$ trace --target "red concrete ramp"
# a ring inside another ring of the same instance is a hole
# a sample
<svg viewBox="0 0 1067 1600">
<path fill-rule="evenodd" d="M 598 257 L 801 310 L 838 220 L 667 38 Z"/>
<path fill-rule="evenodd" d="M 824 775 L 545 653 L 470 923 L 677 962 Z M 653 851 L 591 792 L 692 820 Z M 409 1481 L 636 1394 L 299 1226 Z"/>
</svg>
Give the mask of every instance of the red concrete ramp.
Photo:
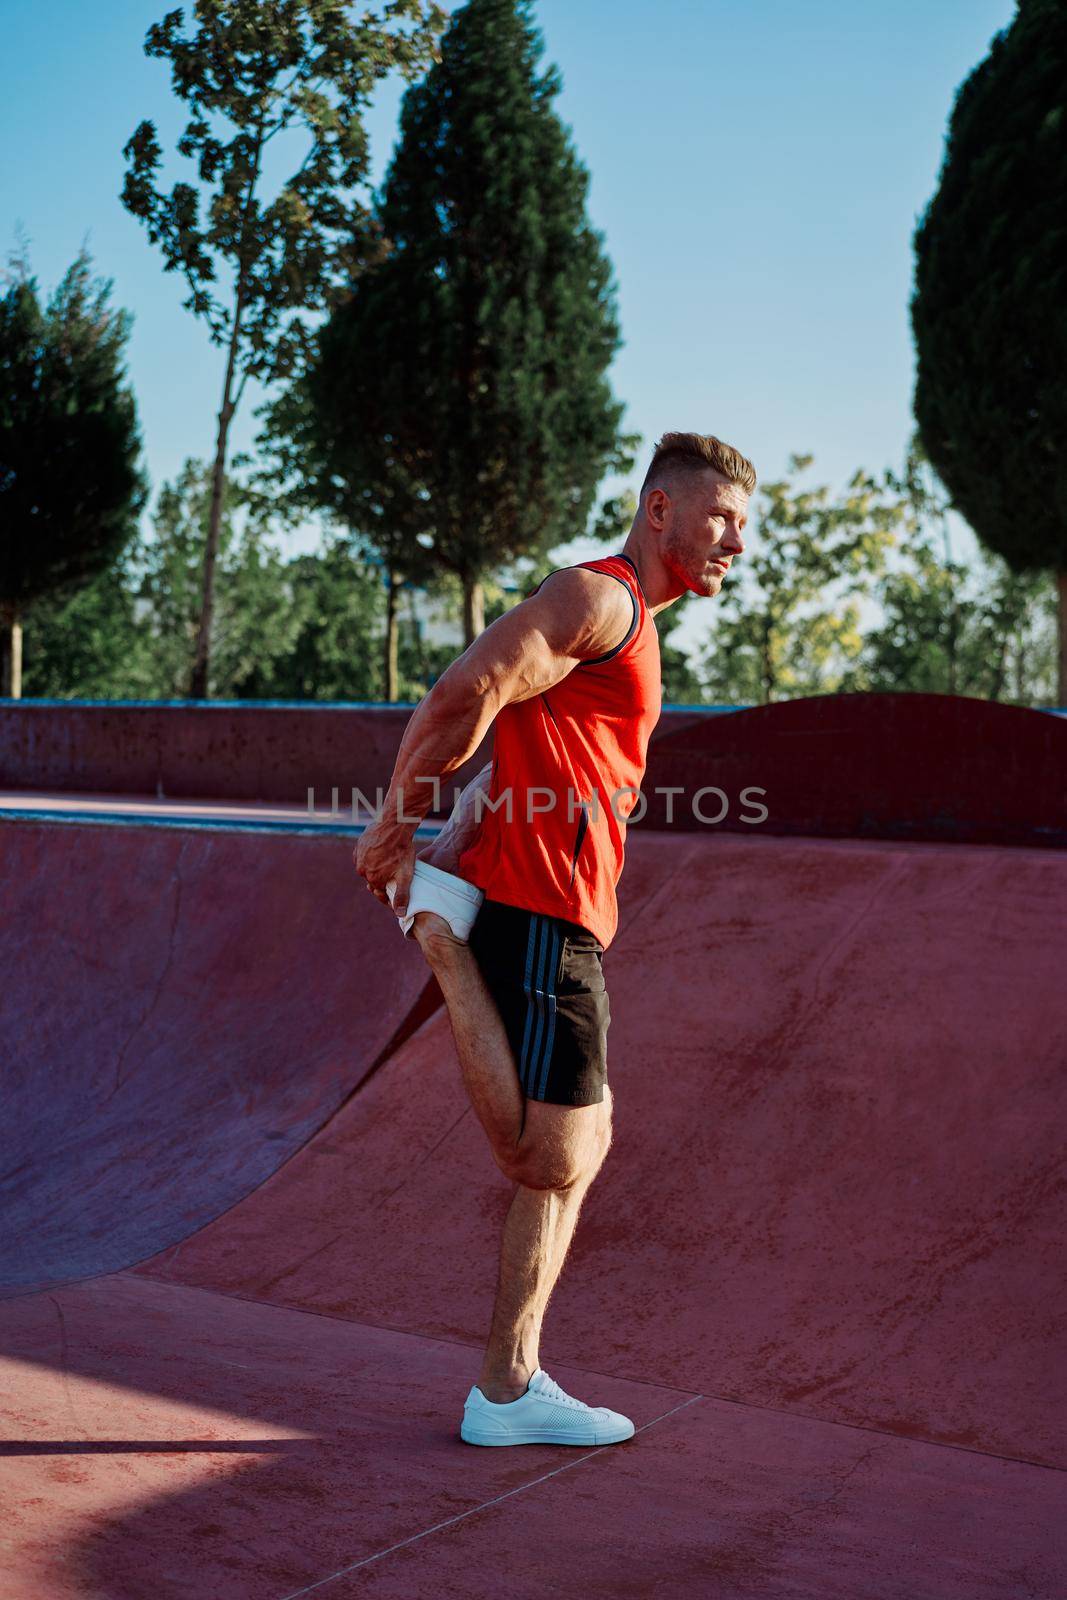
<svg viewBox="0 0 1067 1600">
<path fill-rule="evenodd" d="M 617 1105 L 617 1144 L 587 1203 L 570 1267 L 552 1305 L 547 1357 L 656 1385 L 1036 1462 L 1063 1465 L 1063 1368 L 1053 1324 L 1064 1298 L 1062 1241 L 1067 1226 L 1060 1118 L 1067 1036 L 1062 977 L 1067 939 L 1067 856 L 1036 851 L 705 836 L 634 836 L 620 937 L 605 961 L 613 1002 L 610 1067 Z M 475 1344 L 488 1321 L 496 1237 L 508 1194 L 466 1104 L 443 1018 L 433 1019 L 295 1158 L 214 1225 L 138 1269 L 138 1275 Z M 401 951 L 390 927 L 383 960 Z"/>
<path fill-rule="evenodd" d="M 0 1031 L 5 1056 L 0 1087 L 0 1295 L 122 1268 L 182 1239 L 249 1193 L 320 1128 L 398 1035 L 426 988 L 427 972 L 416 950 L 398 945 L 381 961 L 382 917 L 351 872 L 349 840 L 288 836 L 280 848 L 268 835 L 240 832 L 7 823 L 1 832 Z"/>
<path fill-rule="evenodd" d="M 651 745 L 645 784 L 648 808 L 643 827 L 662 827 L 669 816 L 674 831 L 705 831 L 707 824 L 743 834 L 879 839 L 1057 848 L 1067 847 L 1067 719 L 1044 712 L 957 696 L 903 693 L 856 694 L 803 698 L 680 723 Z"/>
<path fill-rule="evenodd" d="M 456 1437 L 462 1398 L 477 1372 L 508 1188 L 489 1160 L 419 956 L 352 878 L 349 839 L 206 828 L 15 823 L 0 827 L 3 1255 L 7 1298 L 0 1308 L 0 1591 L 14 1600 L 357 1600 L 547 1600 L 552 1594 L 697 1600 L 1060 1600 L 1065 1593 L 1062 1085 L 1067 1061 L 1067 854 L 1012 845 L 1056 841 L 1060 725 L 996 707 L 987 749 L 970 710 L 931 708 L 955 743 L 895 811 L 878 791 L 888 726 L 921 740 L 921 706 L 872 715 L 808 702 L 665 734 L 663 772 L 716 785 L 729 749 L 748 782 L 773 777 L 768 828 L 632 830 L 620 936 L 608 955 L 617 1136 L 551 1308 L 542 1356 L 565 1388 L 634 1416 L 635 1440 L 606 1451 L 470 1451 Z M 915 828 L 994 827 L 987 844 L 916 843 Z M 835 736 L 856 759 L 832 764 Z"/>
</svg>

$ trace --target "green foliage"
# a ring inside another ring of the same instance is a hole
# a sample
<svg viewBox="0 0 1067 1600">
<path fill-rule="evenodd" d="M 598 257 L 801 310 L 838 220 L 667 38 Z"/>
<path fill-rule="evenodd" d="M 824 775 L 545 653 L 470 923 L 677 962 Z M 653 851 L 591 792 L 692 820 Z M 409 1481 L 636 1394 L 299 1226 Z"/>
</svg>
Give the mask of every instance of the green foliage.
<svg viewBox="0 0 1067 1600">
<path fill-rule="evenodd" d="M 311 513 L 325 512 L 335 527 L 345 532 L 350 550 L 357 557 L 376 556 L 385 573 L 392 572 L 398 583 L 432 584 L 436 571 L 430 550 L 418 539 L 423 512 L 413 527 L 407 503 L 392 492 L 388 483 L 380 480 L 375 491 L 359 471 L 360 454 L 353 449 L 350 417 L 327 379 L 322 362 L 313 359 L 312 366 L 258 413 L 265 418 L 257 443 L 262 454 L 250 481 L 249 493 L 275 517 L 281 516 L 294 523 Z M 346 385 L 346 375 L 340 374 L 342 388 Z"/>
<path fill-rule="evenodd" d="M 851 691 L 955 693 L 1031 705 L 1050 704 L 1055 697 L 1055 590 L 1047 575 L 1016 576 L 1004 561 L 990 555 L 974 571 L 952 557 L 946 495 L 916 439 L 901 474 L 887 472 L 881 482 L 857 473 L 844 497 L 832 503 L 825 489 L 803 494 L 791 483 L 767 485 L 750 549 L 733 570 L 717 606 L 710 644 L 697 662 L 703 699 L 731 703 L 763 703 L 766 699 Z M 808 463 L 794 458 L 794 470 Z"/>
<path fill-rule="evenodd" d="M 382 571 L 354 559 L 345 541 L 328 541 L 320 553 L 296 557 L 286 565 L 284 592 L 290 609 L 287 650 L 253 662 L 249 671 L 235 682 L 234 692 L 242 698 L 329 700 L 374 700 L 383 696 L 380 642 L 383 623 L 384 592 Z"/>
<path fill-rule="evenodd" d="M 135 582 L 127 557 L 76 589 L 40 597 L 28 607 L 25 620 L 25 659 L 23 693 L 34 697 L 108 699 L 155 698 L 159 693 L 151 656 L 149 636 L 138 620 Z"/>
<path fill-rule="evenodd" d="M 1033 704 L 1049 703 L 1055 698 L 1055 590 L 1047 574 L 1016 575 L 1002 558 L 990 552 L 973 571 L 952 557 L 947 496 L 916 437 L 912 443 L 902 476 L 886 475 L 901 501 L 904 531 L 896 561 L 876 582 L 873 593 L 880 607 L 880 622 L 866 632 L 861 656 L 841 686 L 846 688 L 954 693 Z"/>
<path fill-rule="evenodd" d="M 307 382 L 329 471 L 346 487 L 346 517 L 382 550 L 385 531 L 396 539 L 388 558 L 403 564 L 426 547 L 439 568 L 457 575 L 468 598 L 484 575 L 524 554 L 545 550 L 583 532 L 603 473 L 618 460 L 621 407 L 613 400 L 606 373 L 619 342 L 610 265 L 584 211 L 588 179 L 551 104 L 561 86 L 555 69 L 537 72 L 541 46 L 526 0 L 472 0 L 454 14 L 438 63 L 404 98 L 399 143 L 384 186 L 379 217 L 391 254 L 357 282 L 324 329 Z"/>
<path fill-rule="evenodd" d="M 322 552 L 285 561 L 269 539 L 264 504 L 258 496 L 247 497 L 242 483 L 229 481 L 220 526 L 220 599 L 214 618 L 212 692 L 226 698 L 371 699 L 381 692 L 380 677 L 371 659 L 381 625 L 382 577 L 354 559 L 343 543 L 327 542 Z M 199 562 L 209 510 L 212 477 L 207 465 L 188 460 L 177 481 L 161 493 L 154 519 L 154 536 L 142 546 L 138 594 L 146 606 L 161 694 L 178 695 L 187 678 L 197 627 Z"/>
<path fill-rule="evenodd" d="M 857 471 L 841 496 L 833 497 L 826 486 L 805 490 L 792 481 L 811 464 L 812 457 L 792 456 L 788 478 L 761 486 L 756 520 L 759 527 L 742 559 L 730 574 L 716 603 L 710 643 L 699 662 L 706 691 L 712 700 L 727 703 L 758 703 L 808 694 L 834 692 L 861 652 L 860 603 L 868 593 L 903 522 L 903 510 L 890 486 Z"/>
<path fill-rule="evenodd" d="M 183 9 L 172 10 L 147 30 L 145 54 L 170 61 L 172 89 L 190 110 L 176 148 L 194 166 L 197 182 L 177 181 L 168 193 L 156 187 L 163 153 L 153 121 L 142 121 L 123 150 L 128 166 L 120 199 L 145 224 L 151 242 L 161 247 L 167 272 L 181 272 L 190 290 L 184 306 L 206 322 L 213 342 L 222 346 L 239 337 L 238 372 L 266 381 L 294 372 L 308 344 L 307 313 L 324 308 L 334 287 L 354 277 L 380 253 L 380 234 L 368 205 L 354 193 L 368 179 L 369 149 L 363 118 L 376 85 L 395 69 L 411 80 L 428 61 L 445 16 L 439 7 L 416 0 L 393 0 L 379 17 L 370 10 L 357 20 L 346 0 L 196 0 L 188 34 Z M 269 203 L 260 193 L 268 147 L 296 131 L 308 137 L 306 153 Z M 234 294 L 224 301 L 212 291 L 224 265 L 233 273 Z"/>
<path fill-rule="evenodd" d="M 656 623 L 659 636 L 661 667 L 662 697 L 665 703 L 698 704 L 708 701 L 708 693 L 700 673 L 699 666 L 680 645 L 672 641 L 671 637 L 688 613 L 693 600 L 687 596 L 657 618 Z"/>
<path fill-rule="evenodd" d="M 959 566 L 941 562 L 930 544 L 920 541 L 906 546 L 902 568 L 886 576 L 877 588 L 883 621 L 865 636 L 861 659 L 843 688 L 954 693 L 1030 705 L 1051 703 L 1055 696 L 1055 590 L 1047 574 L 1015 575 L 1002 560 L 991 556 L 961 589 Z"/>
<path fill-rule="evenodd" d="M 1059 0 L 1026 0 L 1010 27 L 995 38 L 989 55 L 961 86 L 952 113 L 940 183 L 915 233 L 916 275 L 912 314 L 918 357 L 915 412 L 926 450 L 957 507 L 983 541 L 1016 572 L 1044 568 L 1067 571 L 1067 339 L 1067 10 Z"/>
<path fill-rule="evenodd" d="M 121 199 L 163 251 L 166 271 L 182 271 L 190 291 L 184 305 L 207 323 L 212 341 L 228 349 L 216 440 L 211 509 L 205 538 L 200 616 L 190 683 L 195 697 L 209 693 L 219 529 L 229 426 L 249 377 L 269 382 L 298 372 L 310 346 L 307 314 L 325 309 L 338 289 L 382 256 L 380 228 L 365 202 L 352 194 L 368 178 L 369 152 L 362 118 L 375 85 L 394 69 L 411 79 L 430 56 L 445 13 L 421 0 L 389 0 L 381 16 L 367 10 L 357 21 L 346 0 L 196 0 L 194 30 L 186 36 L 182 9 L 170 12 L 146 34 L 146 54 L 171 60 L 173 92 L 191 108 L 177 151 L 195 164 L 199 183 L 211 187 L 202 217 L 200 187 L 181 180 L 167 193 L 156 187 L 162 152 L 152 121 L 142 121 L 123 151 L 128 164 Z M 269 204 L 260 194 L 271 142 L 301 129 L 310 141 L 303 159 Z M 225 300 L 212 293 L 221 263 L 232 272 L 232 289 Z"/>
<path fill-rule="evenodd" d="M 457 656 L 456 645 L 429 642 L 413 620 L 401 625 L 399 656 L 400 675 L 398 699 L 418 701 Z"/>
<path fill-rule="evenodd" d="M 130 325 L 129 314 L 109 308 L 110 281 L 91 281 L 91 258 L 83 248 L 43 310 L 24 259 L 15 261 L 10 284 L 0 303 L 0 603 L 10 620 L 38 597 L 68 592 L 112 565 L 133 536 L 147 490 L 138 465 L 140 447 L 134 398 L 125 381 L 124 356 Z"/>
<path fill-rule="evenodd" d="M 639 502 L 637 494 L 632 489 L 625 489 L 619 494 L 607 497 L 598 507 L 589 531 L 590 536 L 621 548 L 632 524 L 637 511 Z M 632 457 L 627 463 L 626 470 L 633 466 Z M 630 436 L 636 440 L 637 436 Z"/>
<path fill-rule="evenodd" d="M 220 571 L 223 583 L 214 621 L 212 691 L 223 698 L 336 700 L 381 698 L 380 644 L 384 617 L 384 579 L 380 569 L 354 558 L 345 542 L 327 540 L 320 551 L 285 561 L 270 540 L 262 502 L 234 480 L 228 481 L 220 524 Z M 198 627 L 200 566 L 211 495 L 211 467 L 190 458 L 174 481 L 163 486 L 154 509 L 150 534 L 138 537 L 121 561 L 73 594 L 39 600 L 29 610 L 26 635 L 31 647 L 27 692 L 55 697 L 183 698 Z"/>
<path fill-rule="evenodd" d="M 149 633 L 156 693 L 164 697 L 181 697 L 186 692 L 195 646 L 200 606 L 200 572 L 211 497 L 211 470 L 204 464 L 189 458 L 174 482 L 163 486 L 153 514 L 151 536 L 139 542 L 135 558 L 136 589 L 144 624 Z M 248 522 L 238 536 L 235 519 L 243 501 L 240 486 L 232 481 L 226 485 L 220 521 L 220 571 L 224 583 L 213 621 L 211 690 L 218 695 L 239 697 L 239 685 L 254 671 L 268 671 L 271 663 L 290 648 L 296 623 L 284 588 L 284 563 L 253 523 Z"/>
</svg>

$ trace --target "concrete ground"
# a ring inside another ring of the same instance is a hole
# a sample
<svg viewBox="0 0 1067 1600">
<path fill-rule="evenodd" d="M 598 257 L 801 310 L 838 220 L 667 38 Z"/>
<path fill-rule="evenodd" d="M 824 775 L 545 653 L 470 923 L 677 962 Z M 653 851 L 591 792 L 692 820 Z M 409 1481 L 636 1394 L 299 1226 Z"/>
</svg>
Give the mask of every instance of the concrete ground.
<svg viewBox="0 0 1067 1600">
<path fill-rule="evenodd" d="M 589 1198 L 547 1324 L 543 1363 L 566 1389 L 634 1416 L 635 1439 L 603 1450 L 473 1450 L 457 1437 L 494 1287 L 496 1238 L 509 1195 L 465 1101 L 445 1019 L 419 956 L 350 873 L 351 829 L 256 810 L 18 795 L 0 813 L 3 1102 L 0 1268 L 0 1562 L 5 1600 L 289 1600 L 298 1595 L 541 1599 L 557 1592 L 590 1596 L 1050 1600 L 1065 1593 L 1062 1082 L 1066 1051 L 1067 856 L 1025 849 L 633 832 L 618 938 L 607 954 L 617 1141 Z"/>
</svg>

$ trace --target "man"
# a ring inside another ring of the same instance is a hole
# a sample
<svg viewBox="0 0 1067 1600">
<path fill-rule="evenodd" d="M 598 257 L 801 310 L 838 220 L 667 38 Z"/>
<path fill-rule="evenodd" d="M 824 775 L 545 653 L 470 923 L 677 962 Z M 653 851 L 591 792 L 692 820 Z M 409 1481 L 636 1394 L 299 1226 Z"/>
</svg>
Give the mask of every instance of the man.
<svg viewBox="0 0 1067 1600">
<path fill-rule="evenodd" d="M 607 999 L 600 961 L 618 922 L 614 888 L 622 870 L 626 817 L 636 804 L 648 742 L 660 710 L 660 663 L 654 616 L 687 593 L 715 597 L 733 558 L 740 554 L 755 470 L 738 451 L 711 436 L 671 432 L 659 442 L 641 490 L 639 506 L 621 554 L 558 570 L 484 632 L 437 681 L 409 721 L 380 815 L 359 841 L 355 864 L 376 896 L 405 918 L 415 865 L 413 830 L 433 802 L 433 781 L 456 771 L 495 723 L 494 761 L 467 789 L 447 827 L 420 859 L 485 894 L 467 941 L 455 919 L 422 909 L 411 927 L 443 993 L 468 1094 L 500 1168 L 517 1185 L 504 1227 L 495 1308 L 479 1381 L 468 1396 L 460 1435 L 471 1444 L 555 1442 L 591 1446 L 621 1441 L 634 1433 L 630 1419 L 567 1396 L 538 1365 L 542 1318 L 573 1234 L 581 1203 L 610 1146 L 611 1095 L 606 1082 Z"/>
</svg>

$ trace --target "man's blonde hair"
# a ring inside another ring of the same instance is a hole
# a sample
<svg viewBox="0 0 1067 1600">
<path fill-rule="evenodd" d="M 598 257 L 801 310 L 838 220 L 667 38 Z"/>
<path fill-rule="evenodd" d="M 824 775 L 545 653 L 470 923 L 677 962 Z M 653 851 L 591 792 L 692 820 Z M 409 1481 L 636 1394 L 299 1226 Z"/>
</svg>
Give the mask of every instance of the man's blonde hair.
<svg viewBox="0 0 1067 1600">
<path fill-rule="evenodd" d="M 657 443 L 648 471 L 642 484 L 642 494 L 652 481 L 663 472 L 690 474 L 711 468 L 750 494 L 756 489 L 757 477 L 753 464 L 735 448 L 714 436 L 682 432 L 668 432 Z"/>
</svg>

